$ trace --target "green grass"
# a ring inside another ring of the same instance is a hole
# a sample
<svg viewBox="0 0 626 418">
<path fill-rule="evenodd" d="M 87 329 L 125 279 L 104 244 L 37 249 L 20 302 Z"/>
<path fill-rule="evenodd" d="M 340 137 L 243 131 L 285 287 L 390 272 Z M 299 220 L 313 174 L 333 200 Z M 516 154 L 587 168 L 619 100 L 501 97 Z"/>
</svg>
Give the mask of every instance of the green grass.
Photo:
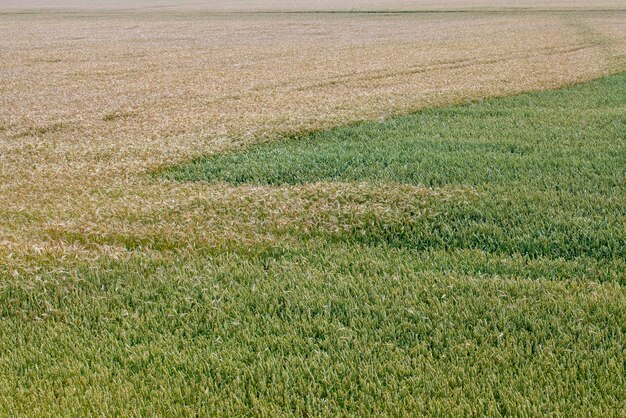
<svg viewBox="0 0 626 418">
<path fill-rule="evenodd" d="M 230 208 L 262 234 L 277 236 L 279 244 L 246 244 L 244 240 L 209 248 L 194 236 L 100 237 L 101 242 L 127 246 L 135 255 L 69 266 L 57 259 L 38 260 L 36 274 L 0 268 L 0 415 L 59 416 L 108 415 L 361 415 L 618 416 L 624 413 L 626 394 L 626 159 L 626 73 L 564 90 L 532 94 L 425 111 L 392 120 L 359 124 L 200 159 L 158 174 L 172 180 L 240 183 L 243 195 L 248 184 L 267 185 L 268 199 L 221 207 L 222 202 L 204 202 L 189 209 L 228 217 Z M 281 202 L 296 193 L 310 211 L 280 209 Z M 427 187 L 414 196 L 406 184 Z"/>
</svg>

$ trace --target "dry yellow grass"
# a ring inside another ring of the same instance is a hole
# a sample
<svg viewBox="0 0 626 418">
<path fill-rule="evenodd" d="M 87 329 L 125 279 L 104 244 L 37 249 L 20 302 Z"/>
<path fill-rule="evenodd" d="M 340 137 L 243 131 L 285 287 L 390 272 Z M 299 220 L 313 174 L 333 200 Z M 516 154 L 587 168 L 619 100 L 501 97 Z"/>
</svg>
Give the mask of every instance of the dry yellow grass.
<svg viewBox="0 0 626 418">
<path fill-rule="evenodd" d="M 585 8 L 615 8 L 620 2 L 561 2 L 555 6 L 569 8 L 570 12 L 521 12 L 376 15 L 372 14 L 251 14 L 208 13 L 212 10 L 232 10 L 232 3 L 222 2 L 200 14 L 187 9 L 149 8 L 141 12 L 101 11 L 10 13 L 0 14 L 0 260 L 9 265 L 23 265 L 33 253 L 83 259 L 104 253 L 122 255 L 130 250 L 119 236 L 133 236 L 150 241 L 166 236 L 217 241 L 225 235 L 241 240 L 270 240 L 254 226 L 254 207 L 243 210 L 233 199 L 280 201 L 289 187 L 240 189 L 204 184 L 183 184 L 154 180 L 145 173 L 158 167 L 290 133 L 399 114 L 426 107 L 490 96 L 557 87 L 626 69 L 626 11 L 581 11 Z M 443 5 L 452 8 L 493 7 L 495 2 L 449 1 Z M 194 206 L 194 212 L 176 209 L 195 199 L 211 199 L 221 205 Z M 397 196 L 378 196 L 392 207 L 402 192 L 415 197 L 424 191 L 397 189 Z M 292 198 L 276 214 L 293 220 Z M 329 185 L 313 185 L 321 190 L 330 202 L 335 197 Z M 320 2 L 319 9 L 334 9 L 336 3 Z M 366 9 L 380 8 L 381 1 L 369 1 Z M 529 2 L 532 7 L 544 7 L 550 2 Z M 397 2 L 398 8 L 411 8 L 409 2 Z"/>
</svg>

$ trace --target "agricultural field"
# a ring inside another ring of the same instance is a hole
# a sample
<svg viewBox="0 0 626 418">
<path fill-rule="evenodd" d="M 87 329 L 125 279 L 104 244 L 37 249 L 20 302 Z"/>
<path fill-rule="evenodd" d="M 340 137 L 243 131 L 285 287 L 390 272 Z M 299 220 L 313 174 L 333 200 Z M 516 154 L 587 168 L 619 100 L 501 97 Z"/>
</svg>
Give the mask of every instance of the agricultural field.
<svg viewBox="0 0 626 418">
<path fill-rule="evenodd" d="M 422 1 L 337 0 L 173 2 L 142 0 L 130 7 L 124 2 L 10 0 L 0 3 L 0 416 L 375 415 L 480 416 L 622 416 L 626 402 L 626 8 L 621 1 L 466 0 Z"/>
</svg>

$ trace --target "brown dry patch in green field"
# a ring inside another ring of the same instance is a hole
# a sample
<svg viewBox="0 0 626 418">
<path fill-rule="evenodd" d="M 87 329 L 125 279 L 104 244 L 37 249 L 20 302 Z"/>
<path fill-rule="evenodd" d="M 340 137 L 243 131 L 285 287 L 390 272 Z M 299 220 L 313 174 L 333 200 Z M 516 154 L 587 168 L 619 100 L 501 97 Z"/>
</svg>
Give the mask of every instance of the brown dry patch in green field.
<svg viewBox="0 0 626 418">
<path fill-rule="evenodd" d="M 83 217 L 59 223 L 48 223 L 44 228 L 51 242 L 62 242 L 69 245 L 63 252 L 72 251 L 78 246 L 93 252 L 104 252 L 113 255 L 129 251 L 168 251 L 185 249 L 267 247 L 284 245 L 289 239 L 304 236 L 316 237 L 322 235 L 336 238 L 365 231 L 374 221 L 379 228 L 400 223 L 408 225 L 425 218 L 431 218 L 439 214 L 438 206 L 449 201 L 467 202 L 476 198 L 472 190 L 432 189 L 407 185 L 381 186 L 364 183 L 336 183 L 332 182 L 292 186 L 232 186 L 223 184 L 217 187 L 202 184 L 180 188 L 166 200 L 154 201 L 147 207 L 138 199 L 131 206 L 109 207 Z M 58 247 L 48 247 L 50 253 L 58 251 Z"/>
<path fill-rule="evenodd" d="M 261 202 L 272 202 L 279 207 L 271 222 L 309 222 L 296 216 L 300 198 L 290 197 L 293 189 L 224 187 L 220 185 L 184 184 L 155 180 L 144 174 L 148 170 L 290 134 L 368 119 L 384 118 L 426 107 L 568 85 L 626 69 L 626 12 L 461 13 L 384 15 L 366 14 L 213 14 L 169 11 L 147 13 L 64 13 L 4 14 L 0 18 L 0 257 L 18 265 L 26 255 L 50 254 L 54 257 L 93 257 L 101 252 L 121 254 L 133 249 L 123 241 L 170 240 L 181 246 L 187 237 L 211 244 L 221 240 L 247 242 L 258 229 L 254 212 Z M 314 202 L 321 207 L 337 200 L 328 190 Z M 343 210 L 359 214 L 359 205 L 349 204 Z"/>
</svg>

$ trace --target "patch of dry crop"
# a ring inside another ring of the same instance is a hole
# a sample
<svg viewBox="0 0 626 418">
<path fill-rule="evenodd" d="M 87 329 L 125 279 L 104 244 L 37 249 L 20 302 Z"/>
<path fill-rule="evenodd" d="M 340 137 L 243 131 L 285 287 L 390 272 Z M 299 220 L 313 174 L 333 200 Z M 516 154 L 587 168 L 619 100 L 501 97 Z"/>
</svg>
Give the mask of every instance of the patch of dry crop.
<svg viewBox="0 0 626 418">
<path fill-rule="evenodd" d="M 491 96 L 558 87 L 626 69 L 626 12 L 613 11 L 411 14 L 232 14 L 153 9 L 142 12 L 7 13 L 0 15 L 0 257 L 15 265 L 43 254 L 72 258 L 94 257 L 100 252 L 123 254 L 129 249 L 113 236 L 141 242 L 142 237 L 172 239 L 175 245 L 183 245 L 185 236 L 209 235 L 211 243 L 229 239 L 246 242 L 257 226 L 243 227 L 262 201 L 281 206 L 282 193 L 292 194 L 292 188 L 241 188 L 157 181 L 145 175 L 147 170 L 289 134 L 367 119 L 383 118 L 427 107 Z M 338 200 L 335 191 L 323 189 L 316 205 L 331 205 Z M 209 212 L 183 204 L 195 198 L 215 202 Z M 277 214 L 289 213 L 293 201 L 286 197 Z M 209 227 L 227 222 L 236 225 L 230 230 Z M 359 206 L 347 205 L 345 210 L 358 212 Z M 203 218 L 202 228 L 189 220 Z M 250 200 L 250 207 L 233 197 Z M 290 215 L 293 224 L 304 220 Z"/>
</svg>

